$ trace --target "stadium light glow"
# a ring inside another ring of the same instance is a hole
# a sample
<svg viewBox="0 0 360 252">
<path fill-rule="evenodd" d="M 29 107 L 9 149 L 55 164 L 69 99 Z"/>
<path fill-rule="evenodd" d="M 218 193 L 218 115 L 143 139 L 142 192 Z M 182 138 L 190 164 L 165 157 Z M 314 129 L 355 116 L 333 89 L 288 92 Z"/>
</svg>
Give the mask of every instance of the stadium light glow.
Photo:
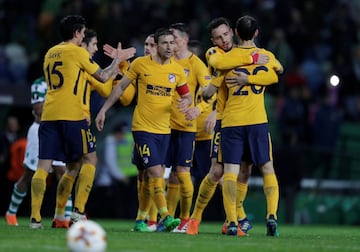
<svg viewBox="0 0 360 252">
<path fill-rule="evenodd" d="M 329 82 L 331 86 L 335 87 L 339 85 L 340 83 L 340 78 L 336 75 L 332 75 L 330 78 L 330 82 Z"/>
</svg>

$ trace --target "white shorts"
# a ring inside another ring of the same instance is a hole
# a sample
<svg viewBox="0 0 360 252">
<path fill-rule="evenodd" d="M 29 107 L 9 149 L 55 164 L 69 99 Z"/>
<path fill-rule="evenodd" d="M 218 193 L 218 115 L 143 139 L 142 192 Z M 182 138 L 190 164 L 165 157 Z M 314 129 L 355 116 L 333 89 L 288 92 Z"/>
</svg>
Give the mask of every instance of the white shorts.
<svg viewBox="0 0 360 252">
<path fill-rule="evenodd" d="M 39 124 L 35 122 L 30 126 L 30 127 L 27 134 L 27 142 L 24 159 L 23 163 L 25 167 L 33 171 L 37 170 L 38 161 L 39 143 L 38 134 Z M 55 159 L 52 163 L 53 166 L 66 166 L 65 162 L 59 161 L 55 161 Z"/>
</svg>

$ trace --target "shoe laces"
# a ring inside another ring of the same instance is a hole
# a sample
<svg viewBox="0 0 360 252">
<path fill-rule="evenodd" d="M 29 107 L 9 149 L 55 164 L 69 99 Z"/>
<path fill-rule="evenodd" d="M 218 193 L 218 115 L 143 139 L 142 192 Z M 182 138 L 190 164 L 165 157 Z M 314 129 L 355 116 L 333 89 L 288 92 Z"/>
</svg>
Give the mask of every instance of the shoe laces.
<svg viewBox="0 0 360 252">
<path fill-rule="evenodd" d="M 241 229 L 248 229 L 250 225 L 251 224 L 247 221 L 245 221 L 240 224 L 241 225 Z"/>
</svg>

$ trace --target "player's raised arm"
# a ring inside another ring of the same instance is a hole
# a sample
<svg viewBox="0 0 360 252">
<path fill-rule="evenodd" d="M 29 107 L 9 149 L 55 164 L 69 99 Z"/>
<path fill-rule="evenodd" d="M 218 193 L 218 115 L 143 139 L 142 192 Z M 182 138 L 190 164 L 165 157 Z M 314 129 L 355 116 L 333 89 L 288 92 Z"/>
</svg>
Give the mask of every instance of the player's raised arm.
<svg viewBox="0 0 360 252">
<path fill-rule="evenodd" d="M 95 120 L 97 129 L 100 131 L 103 129 L 104 124 L 107 110 L 117 101 L 127 87 L 131 82 L 131 80 L 125 76 L 124 76 L 114 88 L 102 107 L 98 113 L 98 114 Z"/>
<path fill-rule="evenodd" d="M 111 51 L 109 54 L 106 50 L 104 54 L 114 59 L 113 60 L 112 62 L 108 67 L 104 69 L 100 69 L 93 74 L 94 77 L 100 81 L 105 82 L 110 79 L 113 75 L 118 69 L 118 65 L 123 61 L 128 59 L 134 56 L 136 52 L 136 48 L 132 47 L 126 49 L 122 49 L 120 41 L 117 48 L 118 49 Z"/>
</svg>

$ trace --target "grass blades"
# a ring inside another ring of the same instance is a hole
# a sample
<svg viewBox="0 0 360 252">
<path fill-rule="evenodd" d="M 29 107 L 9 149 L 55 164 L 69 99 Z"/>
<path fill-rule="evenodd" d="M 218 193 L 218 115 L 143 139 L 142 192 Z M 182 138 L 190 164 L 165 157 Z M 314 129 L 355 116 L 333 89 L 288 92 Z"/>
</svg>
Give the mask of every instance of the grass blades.
<svg viewBox="0 0 360 252">
<path fill-rule="evenodd" d="M 305 251 L 309 252 L 334 251 L 344 252 L 351 251 L 360 251 L 360 231 L 359 227 L 340 226 L 299 226 L 279 225 L 280 238 L 268 237 L 265 235 L 266 231 L 265 222 L 264 225 L 255 224 L 248 237 L 231 237 L 220 234 L 222 223 L 203 222 L 200 226 L 199 235 L 193 236 L 183 234 L 169 233 L 148 233 L 130 232 L 135 222 L 127 220 L 114 220 L 94 219 L 106 230 L 108 243 L 107 252 L 190 252 L 194 251 L 198 252 L 239 251 L 264 252 L 268 251 L 301 252 Z M 25 218 L 18 218 L 19 223 L 18 227 L 7 226 L 4 221 L 0 228 L 0 251 L 32 252 L 47 251 L 67 251 L 66 244 L 66 229 L 55 229 L 51 228 L 51 219 L 43 219 L 44 230 L 32 230 L 28 228 L 29 219 Z"/>
</svg>

